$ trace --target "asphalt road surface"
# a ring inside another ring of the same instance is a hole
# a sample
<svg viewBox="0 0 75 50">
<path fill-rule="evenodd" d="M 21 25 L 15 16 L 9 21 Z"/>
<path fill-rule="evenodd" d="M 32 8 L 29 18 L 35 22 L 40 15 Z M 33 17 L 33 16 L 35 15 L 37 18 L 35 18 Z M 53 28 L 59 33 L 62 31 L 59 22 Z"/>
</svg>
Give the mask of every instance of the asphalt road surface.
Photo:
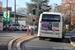
<svg viewBox="0 0 75 50">
<path fill-rule="evenodd" d="M 13 31 L 15 32 L 9 31 L 0 31 L 0 50 L 7 50 L 8 43 L 13 39 L 17 37 L 26 35 L 27 32 L 25 31 Z"/>
<path fill-rule="evenodd" d="M 50 40 L 52 39 L 40 40 L 37 38 L 35 38 L 31 40 L 24 42 L 21 47 L 22 49 L 23 50 L 75 50 L 75 48 L 72 46 L 70 44 L 69 38 L 74 35 L 75 35 L 75 33 L 66 33 L 66 34 L 65 38 L 61 41 L 59 41 L 56 39 L 54 39 Z"/>
<path fill-rule="evenodd" d="M 27 31 L 0 31 L 0 33 L 20 33 L 27 34 Z M 29 34 L 31 34 L 31 31 L 29 31 Z M 37 34 L 37 31 L 35 31 L 35 34 Z"/>
<path fill-rule="evenodd" d="M 0 33 L 25 33 L 26 35 L 27 31 L 0 31 Z"/>
</svg>

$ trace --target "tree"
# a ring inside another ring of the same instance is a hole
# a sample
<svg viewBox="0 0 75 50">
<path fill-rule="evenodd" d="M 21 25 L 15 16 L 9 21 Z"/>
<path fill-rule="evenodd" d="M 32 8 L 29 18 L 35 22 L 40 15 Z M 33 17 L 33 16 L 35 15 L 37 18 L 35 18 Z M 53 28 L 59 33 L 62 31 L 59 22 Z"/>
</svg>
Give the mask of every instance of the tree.
<svg viewBox="0 0 75 50">
<path fill-rule="evenodd" d="M 26 14 L 27 13 L 27 9 L 23 8 L 19 8 L 18 7 L 17 12 Z"/>
<path fill-rule="evenodd" d="M 50 6 L 48 5 L 49 0 L 39 0 L 39 16 L 40 14 L 41 13 L 45 11 L 49 11 L 51 9 L 49 9 L 44 10 L 44 7 Z M 32 3 L 26 3 L 27 5 L 27 10 L 29 14 L 33 14 L 33 10 L 32 12 L 33 9 L 37 10 L 37 0 L 31 0 Z M 51 8 L 52 7 L 50 7 L 50 8 Z"/>
<path fill-rule="evenodd" d="M 59 6 L 58 11 L 63 14 L 64 14 L 65 18 L 66 25 L 67 24 L 69 24 L 70 22 L 70 4 L 64 4 L 66 5 L 61 4 L 63 5 Z M 73 16 L 75 15 L 72 15 L 73 14 L 75 13 L 75 4 L 71 4 L 71 15 L 72 16 L 71 20 L 71 26 L 73 22 L 73 20 L 74 18 L 75 19 Z M 72 18 L 73 18 L 73 19 L 72 19 Z"/>
</svg>

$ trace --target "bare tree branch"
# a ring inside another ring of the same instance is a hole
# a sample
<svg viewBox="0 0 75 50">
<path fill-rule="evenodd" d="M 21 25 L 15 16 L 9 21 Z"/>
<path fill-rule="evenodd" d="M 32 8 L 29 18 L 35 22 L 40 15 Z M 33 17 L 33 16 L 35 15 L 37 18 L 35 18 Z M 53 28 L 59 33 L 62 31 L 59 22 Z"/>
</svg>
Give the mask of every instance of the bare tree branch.
<svg viewBox="0 0 75 50">
<path fill-rule="evenodd" d="M 18 7 L 17 12 L 26 14 L 27 13 L 27 9 L 25 8 L 19 8 Z"/>
</svg>

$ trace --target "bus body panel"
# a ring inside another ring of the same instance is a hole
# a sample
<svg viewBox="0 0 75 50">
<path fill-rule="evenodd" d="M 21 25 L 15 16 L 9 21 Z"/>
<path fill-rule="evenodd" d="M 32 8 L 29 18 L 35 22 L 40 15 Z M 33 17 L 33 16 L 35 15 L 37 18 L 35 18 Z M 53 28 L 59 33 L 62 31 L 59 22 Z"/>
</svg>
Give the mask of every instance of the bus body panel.
<svg viewBox="0 0 75 50">
<path fill-rule="evenodd" d="M 56 28 L 57 27 L 52 27 L 57 29 L 60 31 L 52 31 L 48 30 L 50 31 L 40 30 L 39 28 L 38 35 L 40 37 L 53 37 L 58 38 L 62 38 L 62 31 L 58 28 L 62 28 L 63 27 Z M 56 33 L 60 33 L 60 35 L 56 35 Z M 63 24 L 58 24 L 61 25 Z M 39 33 L 42 32 L 44 33 Z M 40 25 L 41 25 L 41 24 L 40 23 Z M 48 35 L 48 33 L 49 33 L 49 34 Z"/>
<path fill-rule="evenodd" d="M 44 37 L 57 38 L 62 38 L 64 35 L 63 31 L 64 33 L 63 29 L 64 31 L 63 24 L 62 15 L 59 13 L 44 13 L 40 15 L 39 23 L 38 34 L 39 37 Z M 41 30 L 42 24 L 42 15 L 45 14 L 52 14 L 57 15 L 55 14 L 60 15 L 61 19 L 60 17 L 60 22 L 52 22 L 52 28 L 52 29 L 55 28 L 55 31 L 53 30 Z M 59 25 L 59 27 L 53 27 L 53 26 L 57 26 L 55 25 Z"/>
</svg>

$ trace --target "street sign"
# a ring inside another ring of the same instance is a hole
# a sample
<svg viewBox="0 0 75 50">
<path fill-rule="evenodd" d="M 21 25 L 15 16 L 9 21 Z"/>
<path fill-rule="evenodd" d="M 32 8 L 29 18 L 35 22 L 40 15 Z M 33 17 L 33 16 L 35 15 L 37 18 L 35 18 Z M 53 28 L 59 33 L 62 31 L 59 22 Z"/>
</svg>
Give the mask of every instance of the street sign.
<svg viewBox="0 0 75 50">
<path fill-rule="evenodd" d="M 3 13 L 3 25 L 4 25 L 8 22 L 9 25 L 10 23 L 10 11 L 6 12 L 5 10 Z M 6 23 L 6 21 L 7 21 L 7 22 Z"/>
<path fill-rule="evenodd" d="M 36 23 L 39 23 L 39 21 L 40 20 L 36 19 Z"/>
<path fill-rule="evenodd" d="M 57 7 L 57 4 L 56 5 Z"/>
<path fill-rule="evenodd" d="M 6 10 L 3 14 L 3 17 L 6 18 L 10 18 L 10 12 L 8 11 L 7 13 Z"/>
</svg>

